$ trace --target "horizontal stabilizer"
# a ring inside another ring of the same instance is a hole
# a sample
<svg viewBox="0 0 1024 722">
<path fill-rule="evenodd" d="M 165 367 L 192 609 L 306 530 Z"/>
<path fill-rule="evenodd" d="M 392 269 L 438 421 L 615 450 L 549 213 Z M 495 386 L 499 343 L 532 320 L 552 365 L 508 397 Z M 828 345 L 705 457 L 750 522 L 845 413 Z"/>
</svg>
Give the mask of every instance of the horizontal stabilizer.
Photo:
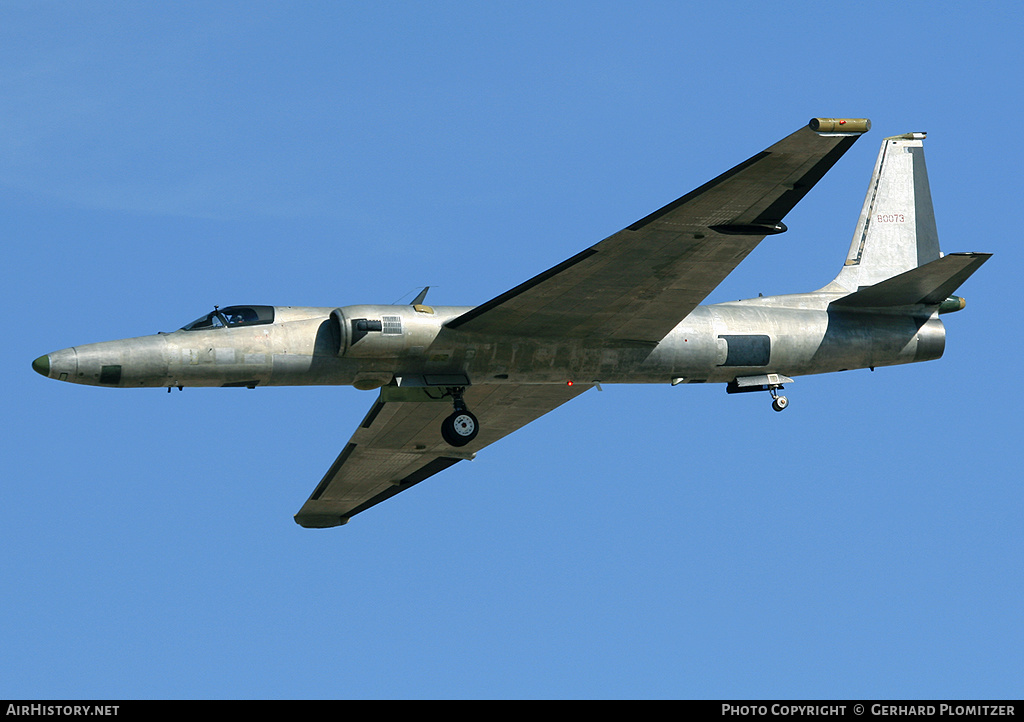
<svg viewBox="0 0 1024 722">
<path fill-rule="evenodd" d="M 857 291 L 833 302 L 833 306 L 864 308 L 889 307 L 920 304 L 937 305 L 954 293 L 992 254 L 986 253 L 951 253 L 940 258 L 875 284 L 861 288 Z"/>
</svg>

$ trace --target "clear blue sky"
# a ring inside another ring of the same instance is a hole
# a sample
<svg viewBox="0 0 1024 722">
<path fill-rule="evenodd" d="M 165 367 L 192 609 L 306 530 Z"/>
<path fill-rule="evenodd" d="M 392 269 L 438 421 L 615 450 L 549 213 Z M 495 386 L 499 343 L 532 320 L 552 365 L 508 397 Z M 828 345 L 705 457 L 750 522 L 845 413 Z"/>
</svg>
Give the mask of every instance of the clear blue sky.
<svg viewBox="0 0 1024 722">
<path fill-rule="evenodd" d="M 205 2 L 3 2 L 0 6 L 0 229 L 5 250 L 0 291 L 6 316 L 0 504 L 0 698 L 609 697 L 756 698 L 1020 698 L 1024 690 L 1024 560 L 1021 394 L 1021 11 L 1017 3 L 681 3 Z M 946 356 L 927 364 L 797 379 L 785 414 L 772 413 L 767 395 L 727 396 L 723 387 L 615 386 L 591 392 L 480 454 L 334 530 L 305 531 L 291 520 L 375 397 L 351 388 L 116 390 L 59 384 L 33 373 L 32 358 L 67 346 L 176 329 L 218 304 L 339 305 L 405 302 L 428 283 L 435 305 L 479 304 L 648 214 L 819 116 L 869 116 L 875 125 L 786 220 L 790 232 L 766 240 L 709 301 L 815 289 L 832 279 L 845 257 L 879 144 L 886 135 L 923 130 L 942 249 L 997 254 L 962 289 L 968 309 L 947 318 Z"/>
</svg>

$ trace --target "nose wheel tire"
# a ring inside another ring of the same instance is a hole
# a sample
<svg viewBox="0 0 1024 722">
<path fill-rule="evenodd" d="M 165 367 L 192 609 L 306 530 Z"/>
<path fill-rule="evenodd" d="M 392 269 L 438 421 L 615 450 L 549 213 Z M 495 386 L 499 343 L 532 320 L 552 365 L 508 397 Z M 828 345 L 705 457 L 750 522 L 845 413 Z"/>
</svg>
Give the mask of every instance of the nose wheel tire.
<svg viewBox="0 0 1024 722">
<path fill-rule="evenodd" d="M 775 396 L 772 401 L 772 407 L 776 412 L 780 412 L 787 408 L 789 404 L 788 397 L 779 395 L 781 396 Z"/>
<path fill-rule="evenodd" d="M 446 443 L 454 447 L 460 447 L 466 445 L 476 437 L 479 430 L 479 425 L 475 416 L 467 410 L 461 410 L 454 413 L 445 419 L 441 425 L 442 436 Z"/>
</svg>

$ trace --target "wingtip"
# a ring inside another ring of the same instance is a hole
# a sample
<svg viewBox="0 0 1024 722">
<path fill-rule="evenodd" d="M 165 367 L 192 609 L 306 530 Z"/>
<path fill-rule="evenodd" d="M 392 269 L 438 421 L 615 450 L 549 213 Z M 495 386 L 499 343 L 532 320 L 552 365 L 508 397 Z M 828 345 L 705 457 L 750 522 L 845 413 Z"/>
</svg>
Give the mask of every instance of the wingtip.
<svg viewBox="0 0 1024 722">
<path fill-rule="evenodd" d="M 304 528 L 331 528 L 344 525 L 349 521 L 348 517 L 326 514 L 300 514 L 293 515 L 296 523 Z"/>
</svg>

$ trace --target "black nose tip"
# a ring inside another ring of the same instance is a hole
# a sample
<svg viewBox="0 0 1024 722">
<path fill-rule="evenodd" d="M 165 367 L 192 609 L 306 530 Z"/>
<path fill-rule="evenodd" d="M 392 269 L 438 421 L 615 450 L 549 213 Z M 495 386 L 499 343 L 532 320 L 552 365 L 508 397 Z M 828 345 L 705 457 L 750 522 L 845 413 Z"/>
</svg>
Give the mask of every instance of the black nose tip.
<svg viewBox="0 0 1024 722">
<path fill-rule="evenodd" d="M 50 362 L 49 355 L 44 355 L 39 357 L 32 362 L 32 368 L 41 375 L 48 377 L 50 369 Z"/>
</svg>

